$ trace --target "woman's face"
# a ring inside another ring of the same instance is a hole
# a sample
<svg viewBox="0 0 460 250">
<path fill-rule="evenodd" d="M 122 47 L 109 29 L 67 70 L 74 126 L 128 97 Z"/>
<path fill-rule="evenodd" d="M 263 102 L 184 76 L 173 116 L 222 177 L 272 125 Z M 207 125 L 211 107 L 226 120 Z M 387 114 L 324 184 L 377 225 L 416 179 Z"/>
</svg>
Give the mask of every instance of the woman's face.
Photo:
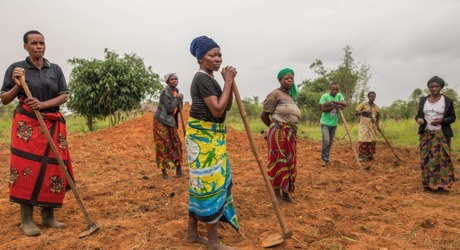
<svg viewBox="0 0 460 250">
<path fill-rule="evenodd" d="M 200 65 L 200 69 L 207 71 L 207 72 L 212 71 L 218 71 L 221 65 L 222 61 L 222 52 L 221 54 L 220 48 L 214 48 L 210 50 L 199 60 Z"/>
<path fill-rule="evenodd" d="M 177 87 L 178 83 L 178 78 L 175 76 L 171 76 L 168 81 L 167 84 L 172 87 L 174 88 Z"/>
<path fill-rule="evenodd" d="M 280 84 L 283 89 L 289 89 L 293 86 L 294 82 L 294 75 L 293 75 L 289 73 L 285 75 L 279 80 L 280 82 Z"/>
<path fill-rule="evenodd" d="M 442 89 L 440 84 L 436 82 L 434 82 L 429 84 L 429 89 L 432 95 L 439 95 L 441 90 Z"/>
<path fill-rule="evenodd" d="M 372 93 L 368 95 L 368 98 L 369 102 L 373 103 L 374 102 L 376 98 L 376 94 Z"/>
<path fill-rule="evenodd" d="M 30 57 L 37 58 L 43 58 L 45 53 L 46 47 L 45 41 L 43 36 L 39 34 L 29 34 L 27 38 L 27 42 L 28 43 L 24 44 L 24 49 L 28 51 Z"/>
</svg>

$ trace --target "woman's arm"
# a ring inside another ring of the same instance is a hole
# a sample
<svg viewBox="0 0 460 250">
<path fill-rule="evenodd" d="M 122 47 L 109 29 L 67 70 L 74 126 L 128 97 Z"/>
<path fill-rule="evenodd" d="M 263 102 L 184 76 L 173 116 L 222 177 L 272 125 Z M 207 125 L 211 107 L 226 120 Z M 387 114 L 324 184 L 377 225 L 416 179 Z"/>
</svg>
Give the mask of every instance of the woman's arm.
<svg viewBox="0 0 460 250">
<path fill-rule="evenodd" d="M 62 94 L 51 99 L 46 101 L 40 102 L 38 99 L 34 98 L 28 98 L 24 100 L 25 104 L 26 104 L 33 110 L 40 110 L 47 109 L 55 107 L 58 107 L 63 104 L 67 102 L 69 94 L 65 93 Z"/>
<path fill-rule="evenodd" d="M 6 105 L 12 102 L 18 95 L 21 89 L 21 87 L 18 87 L 16 84 L 13 88 L 8 91 L 4 92 L 0 94 L 1 101 L 3 105 Z"/>
<path fill-rule="evenodd" d="M 450 101 L 449 109 L 447 111 L 445 115 L 442 120 L 441 124 L 446 125 L 448 125 L 454 122 L 455 122 L 456 118 L 454 107 L 453 101 Z"/>
<path fill-rule="evenodd" d="M 236 69 L 230 66 L 228 66 L 221 70 L 225 81 L 223 91 L 220 97 L 214 96 L 209 96 L 203 99 L 212 114 L 216 118 L 221 118 L 229 105 L 231 109 L 232 104 L 227 103 L 232 99 L 231 94 L 232 96 L 232 88 L 235 76 L 236 76 Z"/>
<path fill-rule="evenodd" d="M 178 94 L 177 96 L 173 96 L 173 94 L 167 90 L 165 90 L 163 95 L 160 97 L 160 101 L 164 106 L 168 115 L 172 115 L 173 114 L 175 109 L 181 102 L 182 98 L 182 94 Z"/>
<path fill-rule="evenodd" d="M 230 94 L 230 95 L 227 105 L 226 110 L 229 111 L 231 110 L 233 102 L 233 89 Z"/>
<path fill-rule="evenodd" d="M 9 90 L 0 94 L 0 96 L 2 104 L 6 105 L 10 103 L 17 97 L 19 93 L 22 88 L 20 79 L 24 74 L 24 69 L 20 67 L 16 67 L 14 68 L 10 67 L 5 74 L 5 80 L 7 80 L 8 84 L 6 85 L 9 85 L 13 84 L 9 81 L 13 79 L 14 86 Z M 7 79 L 7 78 L 11 73 L 11 79 Z"/>
<path fill-rule="evenodd" d="M 416 122 L 420 125 L 424 124 L 425 122 L 423 116 L 423 107 L 425 98 L 422 98 L 419 103 L 418 110 L 418 111 L 415 118 Z"/>
<path fill-rule="evenodd" d="M 263 122 L 266 126 L 270 126 L 271 121 L 269 115 L 270 114 L 264 111 L 261 113 L 261 117 L 260 117 Z"/>
</svg>

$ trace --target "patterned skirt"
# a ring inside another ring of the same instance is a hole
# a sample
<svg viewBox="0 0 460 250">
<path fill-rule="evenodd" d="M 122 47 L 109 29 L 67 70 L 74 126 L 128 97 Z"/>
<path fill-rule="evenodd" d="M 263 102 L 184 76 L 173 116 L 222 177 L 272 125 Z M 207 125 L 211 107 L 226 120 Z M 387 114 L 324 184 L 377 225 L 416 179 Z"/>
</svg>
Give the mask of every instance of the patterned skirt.
<svg viewBox="0 0 460 250">
<path fill-rule="evenodd" d="M 155 119 L 153 119 L 153 131 L 155 144 L 156 160 L 157 165 L 161 170 L 166 169 L 174 169 L 182 164 L 182 147 L 178 132 L 176 128 L 171 127 L 164 125 Z"/>
<path fill-rule="evenodd" d="M 186 146 L 189 165 L 189 216 L 205 223 L 213 224 L 219 221 L 228 222 L 234 229 L 238 231 L 239 226 L 231 192 L 232 184 L 232 179 L 229 159 L 228 158 L 226 144 L 226 127 L 225 123 L 215 123 L 200 120 L 190 117 L 188 123 L 186 134 Z"/>
<path fill-rule="evenodd" d="M 296 168 L 296 127 L 292 125 L 285 123 L 274 122 L 270 125 L 267 137 L 267 145 L 269 150 L 268 157 L 268 171 L 267 173 L 274 189 L 277 190 L 281 189 L 287 192 L 294 192 L 295 188 L 295 183 L 297 171 Z"/>
<path fill-rule="evenodd" d="M 65 192 L 70 189 L 64 173 L 62 172 L 56 157 L 50 146 L 46 136 L 42 131 L 39 122 L 34 113 L 27 105 L 20 103 L 16 108 L 12 126 L 10 164 L 10 201 L 32 206 L 51 207 L 61 207 L 65 196 Z M 73 180 L 73 174 L 71 161 L 66 138 L 66 129 L 65 120 L 58 111 L 57 113 L 42 113 L 42 116 L 60 155 L 69 173 Z"/>
<path fill-rule="evenodd" d="M 360 141 L 358 142 L 359 146 L 358 150 L 359 152 L 359 158 L 365 160 L 370 160 L 374 158 L 374 154 L 376 153 L 376 142 L 362 142 Z"/>
<path fill-rule="evenodd" d="M 432 131 L 426 130 L 420 136 L 420 162 L 422 186 L 436 190 L 439 188 L 450 188 L 452 183 L 454 180 L 454 168 L 450 156 L 451 150 L 450 143 L 450 139 L 445 136 L 442 130 Z"/>
</svg>

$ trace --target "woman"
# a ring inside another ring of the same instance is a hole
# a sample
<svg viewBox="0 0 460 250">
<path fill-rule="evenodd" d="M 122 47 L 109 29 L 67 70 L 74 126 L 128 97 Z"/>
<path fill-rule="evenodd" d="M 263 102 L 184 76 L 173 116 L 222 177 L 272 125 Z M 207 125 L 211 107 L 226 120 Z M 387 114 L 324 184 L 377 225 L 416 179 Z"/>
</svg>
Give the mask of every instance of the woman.
<svg viewBox="0 0 460 250">
<path fill-rule="evenodd" d="M 182 157 L 182 147 L 178 132 L 178 115 L 182 106 L 182 101 L 183 97 L 177 88 L 178 82 L 178 76 L 174 73 L 169 73 L 164 76 L 167 87 L 161 92 L 158 108 L 154 115 L 153 126 L 154 139 L 156 147 L 156 163 L 161 170 L 163 179 L 169 179 L 167 172 L 168 169 L 176 169 L 175 177 L 179 177 L 184 176 L 181 169 Z"/>
<path fill-rule="evenodd" d="M 68 101 L 69 90 L 63 73 L 59 65 L 52 63 L 44 57 L 46 46 L 44 35 L 35 30 L 30 30 L 23 35 L 24 49 L 30 54 L 25 60 L 14 63 L 7 69 L 0 95 L 1 102 L 6 105 L 18 98 L 19 102 L 14 112 L 11 135 L 10 174 L 10 201 L 20 204 L 21 223 L 20 228 L 26 236 L 36 236 L 41 234 L 41 230 L 36 225 L 33 219 L 33 207 L 38 206 L 41 210 L 42 226 L 52 228 L 66 228 L 65 224 L 56 220 L 54 210 L 62 207 L 66 191 L 70 189 L 65 174 L 58 165 L 56 156 L 51 148 L 48 140 L 41 127 L 35 111 L 40 113 L 56 147 L 72 179 L 73 175 L 72 164 L 67 139 L 67 132 L 65 119 L 59 111 L 59 107 Z M 33 97 L 28 98 L 20 80 L 23 76 Z"/>
<path fill-rule="evenodd" d="M 297 128 L 301 115 L 300 110 L 296 104 L 296 99 L 298 94 L 297 89 L 294 83 L 294 71 L 286 67 L 278 73 L 278 79 L 280 87 L 272 91 L 266 98 L 263 104 L 263 111 L 261 115 L 262 122 L 270 128 L 267 134 L 268 156 L 268 175 L 270 179 L 278 201 L 284 200 L 290 202 L 294 202 L 290 194 L 294 192 L 295 188 L 296 172 L 296 136 Z"/>
<path fill-rule="evenodd" d="M 355 114 L 357 116 L 361 116 L 360 121 L 359 134 L 358 138 L 359 148 L 359 161 L 366 161 L 374 159 L 374 155 L 376 151 L 376 142 L 377 140 L 376 131 L 379 126 L 380 114 L 380 110 L 378 106 L 374 103 L 376 96 L 375 92 L 372 91 L 368 93 L 368 102 L 362 103 L 357 106 Z"/>
<path fill-rule="evenodd" d="M 232 180 L 229 161 L 226 146 L 226 126 L 225 121 L 226 111 L 230 110 L 233 101 L 232 92 L 232 84 L 237 73 L 235 68 L 228 66 L 222 69 L 221 73 L 225 82 L 223 90 L 214 78 L 214 71 L 218 71 L 222 62 L 222 55 L 219 46 L 211 39 L 205 36 L 200 36 L 193 40 L 190 47 L 191 54 L 198 60 L 199 70 L 195 75 L 191 84 L 191 92 L 192 102 L 186 135 L 186 146 L 189 165 L 189 220 L 185 240 L 191 242 L 208 243 L 208 249 L 233 249 L 219 243 L 217 232 L 217 221 L 227 222 L 238 231 L 238 222 L 231 192 Z M 207 226 L 208 240 L 200 236 L 197 230 L 197 221 L 205 222 Z"/>
<path fill-rule="evenodd" d="M 431 94 L 421 99 L 418 112 L 416 116 L 416 120 L 419 125 L 418 133 L 420 137 L 420 161 L 422 184 L 425 190 L 446 190 L 450 188 L 454 180 L 454 168 L 450 156 L 451 153 L 450 138 L 454 136 L 450 125 L 456 120 L 453 102 L 450 98 L 442 94 L 441 91 L 445 84 L 444 80 L 437 76 L 433 76 L 428 82 L 427 85 Z"/>
</svg>

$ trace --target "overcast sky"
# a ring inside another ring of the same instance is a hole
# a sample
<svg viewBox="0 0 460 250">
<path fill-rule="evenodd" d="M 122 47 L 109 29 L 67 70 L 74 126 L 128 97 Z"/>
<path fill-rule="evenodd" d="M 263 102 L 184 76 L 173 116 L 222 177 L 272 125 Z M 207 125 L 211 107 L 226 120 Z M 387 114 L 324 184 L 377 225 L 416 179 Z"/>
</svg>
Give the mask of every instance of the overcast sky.
<svg viewBox="0 0 460 250">
<path fill-rule="evenodd" d="M 12 63 L 23 59 L 28 55 L 23 48 L 22 36 L 27 30 L 36 29 L 43 33 L 47 44 L 46 58 L 62 67 L 68 81 L 72 66 L 66 62 L 69 58 L 102 59 L 105 47 L 122 55 L 126 53 L 136 53 L 161 76 L 169 72 L 176 72 L 179 77 L 179 87 L 184 94 L 186 100 L 190 100 L 189 89 L 192 77 L 198 68 L 196 60 L 189 52 L 190 41 L 201 34 L 211 37 L 220 45 L 223 55 L 223 65 L 234 65 L 238 71 L 236 80 L 242 97 L 259 96 L 262 101 L 270 91 L 279 86 L 276 76 L 280 68 L 289 67 L 294 70 L 296 83 L 317 77 L 309 68 L 314 59 L 321 59 L 328 68 L 336 68 L 341 61 L 344 46 L 350 45 L 356 61 L 370 66 L 372 76 L 369 82 L 370 89 L 377 92 L 377 104 L 388 105 L 398 99 L 407 99 L 415 88 L 424 88 L 428 79 L 434 75 L 442 77 L 451 87 L 460 93 L 460 0 L 351 0 L 325 0 L 319 1 L 297 0 L 233 0 L 229 1 L 213 0 L 133 0 L 129 1 L 115 0 L 45 0 L 39 1 L 23 0 L 5 1 L 0 1 L 0 29 L 2 33 L 0 52 L 0 71 L 3 77 L 6 68 Z M 223 85 L 222 77 L 218 73 L 216 79 Z"/>
</svg>

